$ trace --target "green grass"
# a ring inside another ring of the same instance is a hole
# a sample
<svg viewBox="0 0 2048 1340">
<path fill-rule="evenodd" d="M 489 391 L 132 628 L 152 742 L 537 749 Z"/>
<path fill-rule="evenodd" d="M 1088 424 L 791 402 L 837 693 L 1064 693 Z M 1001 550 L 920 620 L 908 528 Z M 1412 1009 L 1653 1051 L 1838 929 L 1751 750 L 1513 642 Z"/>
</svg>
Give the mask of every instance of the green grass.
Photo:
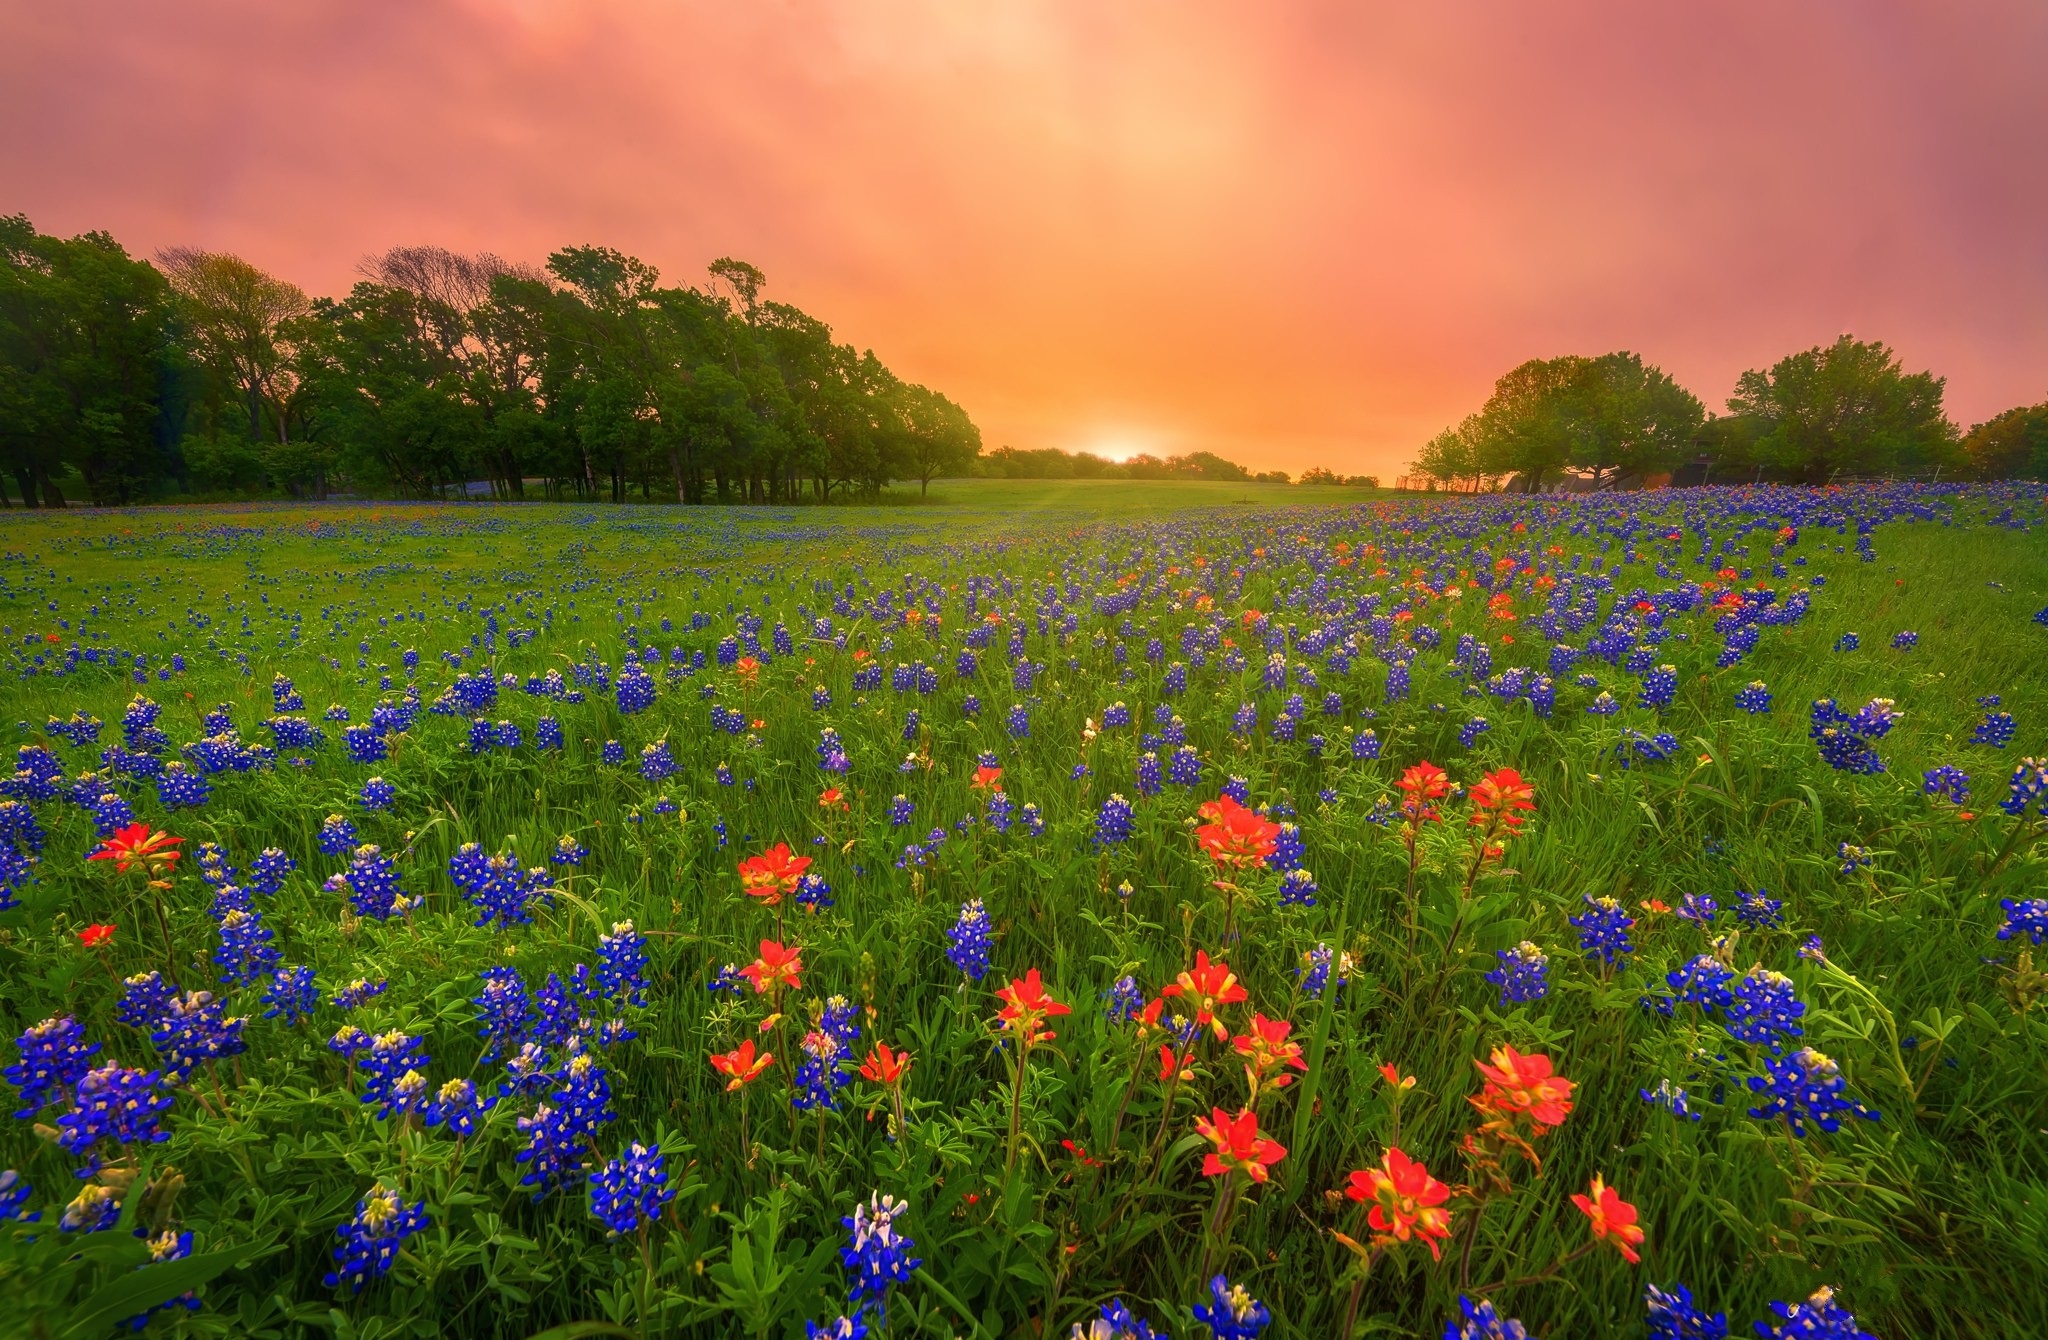
<svg viewBox="0 0 2048 1340">
<path fill-rule="evenodd" d="M 136 1208 L 195 1233 L 196 1260 L 227 1250 L 198 1310 L 151 1321 L 161 1334 L 525 1337 L 583 1321 L 652 1334 L 795 1336 L 844 1307 L 838 1219 L 875 1190 L 904 1196 L 923 1269 L 889 1303 L 890 1335 L 1063 1336 L 1113 1294 L 1175 1336 L 1197 1336 L 1205 1255 L 1272 1307 L 1274 1336 L 1332 1336 L 1346 1310 L 1353 1207 L 1329 1196 L 1395 1138 L 1382 1061 L 1418 1078 L 1399 1110 L 1399 1147 L 1458 1185 L 1478 1059 L 1502 1043 L 1548 1053 L 1577 1085 L 1574 1112 L 1480 1215 L 1461 1197 L 1442 1264 L 1416 1244 L 1380 1256 L 1362 1292 L 1360 1334 L 1438 1337 L 1461 1291 L 1488 1291 L 1538 1337 L 1643 1335 L 1642 1285 L 1684 1282 L 1743 1335 L 1769 1304 L 1828 1285 L 1884 1340 L 2048 1332 L 2048 1022 L 2010 999 L 2018 941 L 1996 941 L 2000 898 L 2043 897 L 2043 858 L 1994 802 L 2047 723 L 2048 549 L 2035 531 L 1991 527 L 1983 494 L 1935 497 L 1939 520 L 1880 525 L 1871 564 L 1814 524 L 1793 551 L 1826 577 L 1809 614 L 1724 671 L 1708 617 L 1673 616 L 1679 698 L 1661 714 L 1633 706 L 1637 679 L 1590 657 L 1582 664 L 1630 707 L 1608 719 L 1585 713 L 1593 692 L 1560 680 L 1555 716 L 1467 697 L 1442 668 L 1460 631 L 1491 640 L 1496 668 L 1543 664 L 1549 641 L 1522 622 L 1491 622 L 1480 598 L 1427 608 L 1445 643 L 1415 662 L 1413 698 L 1389 705 L 1378 660 L 1322 677 L 1343 696 L 1321 760 L 1266 733 L 1281 696 L 1258 689 L 1263 656 L 1239 608 L 1308 626 L 1278 595 L 1344 542 L 1450 553 L 1453 568 L 1544 545 L 1602 555 L 1604 538 L 1533 502 L 1457 537 L 1430 504 L 1270 485 L 943 481 L 925 507 L 814 509 L 250 507 L 0 518 L 0 619 L 13 652 L 46 633 L 187 660 L 187 671 L 142 687 L 104 667 L 3 681 L 25 743 L 79 708 L 104 718 L 109 744 L 134 693 L 149 693 L 175 748 L 223 701 L 246 741 L 268 741 L 272 674 L 289 674 L 329 739 L 308 766 L 219 775 L 205 807 L 167 811 L 149 786 L 126 787 L 140 817 L 247 862 L 277 845 L 300 869 L 263 911 L 287 963 L 313 965 L 324 993 L 359 977 L 390 980 L 386 994 L 295 1027 L 261 1018 L 260 987 L 227 991 L 249 1051 L 192 1077 L 148 1166 L 183 1189 Z M 646 1239 L 607 1240 L 578 1190 L 531 1201 L 514 1158 L 528 1101 L 503 1101 L 473 1140 L 373 1117 L 327 1038 L 345 1022 L 424 1038 L 431 1078 L 496 1083 L 468 1003 L 486 966 L 566 974 L 622 918 L 649 936 L 649 1006 L 625 1011 L 640 1037 L 605 1054 L 616 1112 L 595 1152 L 659 1141 L 679 1198 Z M 710 651 L 745 609 L 804 638 L 822 579 L 902 592 L 906 572 L 946 587 L 939 633 L 834 618 L 853 638 L 775 658 L 750 690 L 713 664 L 628 717 L 602 692 L 573 707 L 505 691 L 490 714 L 521 726 L 520 749 L 469 754 L 464 720 L 427 715 L 373 768 L 347 763 L 327 703 L 363 722 L 409 646 L 430 703 L 498 605 L 496 671 L 525 677 L 594 657 L 618 666 L 629 625 L 645 644 Z M 1763 888 L 1786 903 L 1782 928 L 1739 934 L 1726 957 L 1791 975 L 1808 1035 L 1882 1119 L 1802 1142 L 1745 1114 L 1757 1055 L 1687 1006 L 1665 1020 L 1637 1004 L 1642 988 L 1731 932 L 1637 911 L 1637 960 L 1613 975 L 1583 961 L 1567 918 L 1589 894 L 1640 904 Z M 733 1096 L 704 1058 L 756 1035 L 765 1005 L 706 993 L 718 965 L 747 961 L 776 918 L 741 895 L 734 862 L 780 840 L 816 857 L 838 905 L 786 918 L 806 964 L 796 1019 L 833 993 L 862 1006 L 863 1037 L 910 1050 L 909 1123 L 892 1142 L 886 1095 L 855 1080 L 836 1115 L 789 1114 L 780 1072 Z M 83 860 L 96 841 L 86 812 L 57 800 L 35 804 L 49 839 L 23 909 L 0 915 L 0 1019 L 8 1035 L 68 1011 L 123 1064 L 154 1064 L 148 1038 L 113 1021 L 118 978 L 166 961 L 148 893 Z M 1104 1018 L 1100 997 L 1125 972 L 1154 997 L 1202 949 L 1229 960 L 1251 994 L 1225 1016 L 1241 1032 L 1252 1009 L 1292 1021 L 1312 1065 L 1258 1110 L 1288 1152 L 1212 1243 L 1195 1116 L 1245 1101 L 1233 1054 L 1205 1043 L 1163 1124 L 1155 1051 Z M 1199 553 L 1250 666 L 1226 677 L 1212 663 L 1173 704 L 1207 765 L 1202 786 L 1139 798 L 1136 739 L 1162 694 L 1142 645 L 1198 616 L 1154 595 L 1126 635 L 1089 605 L 1132 571 L 1191 586 Z M 130 1279 L 126 1258 L 77 1255 L 54 1230 L 77 1164 L 19 1120 L 0 1132 L 0 1161 L 34 1182 L 43 1225 L 0 1242 L 1 1334 L 97 1333 L 86 1298 Z M 1238 912 L 1235 940 L 1187 826 L 1226 773 L 1296 808 L 1319 905 L 1278 908 L 1269 881 Z M 1412 952 L 1399 825 L 1371 822 L 1403 767 L 1428 757 L 1463 784 L 1510 765 L 1536 784 L 1536 817 L 1464 898 L 1467 801 L 1424 835 Z M 592 853 L 531 927 L 479 930 L 446 869 L 464 841 L 540 863 L 566 833 Z M 337 1227 L 379 1178 L 427 1205 L 433 1225 L 360 1297 L 322 1286 Z M 979 601 L 1023 618 L 1044 673 L 1025 742 L 1002 729 L 1014 692 L 999 635 L 971 684 L 954 676 L 968 578 L 1008 575 L 1016 595 Z M 1011 1069 L 988 1041 L 996 986 L 1034 966 L 1073 1013 L 1029 1066 L 1018 1171 L 1005 1176 Z M 396 855 L 423 908 L 389 923 L 351 919 L 316 837 L 334 812 Z M 985 808 L 969 784 L 980 749 L 1000 754 L 1007 793 L 1044 811 L 1046 836 L 957 831 L 921 871 L 894 868 L 905 840 Z M 1808 701 L 1897 702 L 1879 776 L 1832 773 L 1807 738 Z M 1551 1269 L 1590 1239 L 1568 1196 L 1599 1172 L 1641 1208 L 1649 1239 L 1637 1268 L 1606 1248 Z M 210 894 L 187 859 L 164 901 L 180 984 L 216 988 Z M 995 917 L 994 971 L 972 987 L 946 962 L 944 932 L 971 896 Z M 1504 1010 L 1481 975 L 1523 938 L 1550 954 L 1551 996 Z M 933 697 L 852 689 L 855 647 L 887 666 L 920 657 L 941 672 Z M 662 784 L 599 761 L 601 743 L 666 738 L 681 770 Z M 1298 989 L 1301 955 L 1320 941 L 1356 956 L 1352 985 L 1322 1001 Z M 815 745 L 829 724 L 853 758 L 847 815 L 821 811 Z M 1048 574 L 1066 570 L 1079 629 L 1065 646 L 1035 631 Z M 1973 774 L 1972 820 L 1919 794 L 1920 773 L 1945 763 Z M 1671 762 L 1620 769 L 1611 753 L 1625 726 L 1681 739 Z M 1137 803 L 1132 841 L 1095 847 L 1094 813 L 1112 790 Z M 1969 742 L 1991 692 L 2022 726 L 2003 752 Z M 1664 1078 L 1690 1088 L 1704 1120 L 1683 1123 L 1637 1098 Z M 737 737 L 708 731 L 701 683 L 761 725 Z M 1617 584 L 1657 590 L 1655 527 Z M 390 814 L 364 813 L 354 797 L 372 772 L 398 787 Z M 1736 712 L 1733 692 L 1758 678 L 1777 696 L 1767 717 Z M 1246 742 L 1228 732 L 1240 702 L 1259 703 L 1261 728 Z M 89 922 L 120 927 L 104 957 L 75 941 Z M 1083 735 L 1119 699 L 1141 726 Z M 535 752 L 542 712 L 559 717 L 567 749 Z M 1381 739 L 1378 760 L 1353 761 L 1347 729 Z M 1331 566 L 1337 581 L 1386 592 L 1393 581 Z M 1840 843 L 1869 848 L 1869 866 L 1841 874 Z M 1465 750 L 1457 730 L 1476 711 L 1493 725 Z M 898 792 L 917 806 L 910 828 L 885 822 Z M 1798 957 L 1806 935 L 1822 936 L 1832 968 Z M 51 742 L 73 775 L 99 755 Z M 1762 532 L 1734 564 L 1769 567 Z M 1110 650 L 1121 635 L 1135 673 L 1122 684 Z M 1650 513 L 1699 495 L 1641 497 Z"/>
</svg>

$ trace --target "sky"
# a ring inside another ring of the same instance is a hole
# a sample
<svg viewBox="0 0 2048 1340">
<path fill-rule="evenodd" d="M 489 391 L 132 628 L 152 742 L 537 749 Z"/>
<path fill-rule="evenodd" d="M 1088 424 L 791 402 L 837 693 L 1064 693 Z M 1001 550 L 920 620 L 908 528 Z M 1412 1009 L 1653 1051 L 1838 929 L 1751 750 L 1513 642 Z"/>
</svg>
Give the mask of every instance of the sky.
<svg viewBox="0 0 2048 1340">
<path fill-rule="evenodd" d="M 24 212 L 45 232 L 111 231 L 135 255 L 179 245 L 234 252 L 316 293 L 343 293 L 364 255 L 419 242 L 537 262 L 562 245 L 601 242 L 656 264 L 667 282 L 699 283 L 711 259 L 736 255 L 767 272 L 768 296 L 803 307 L 896 370 L 963 403 L 992 447 L 1218 452 L 1256 468 L 1394 474 L 1430 435 L 1479 407 L 1496 376 L 1527 358 L 1635 349 L 1719 409 L 1741 371 L 1851 332 L 1947 378 L 1949 414 L 1964 426 L 2048 395 L 2048 12 L 2037 0 L 1443 0 L 1322 4 L 1301 0 L 409 0 L 381 5 L 323 0 L 0 0 L 0 213 Z"/>
</svg>

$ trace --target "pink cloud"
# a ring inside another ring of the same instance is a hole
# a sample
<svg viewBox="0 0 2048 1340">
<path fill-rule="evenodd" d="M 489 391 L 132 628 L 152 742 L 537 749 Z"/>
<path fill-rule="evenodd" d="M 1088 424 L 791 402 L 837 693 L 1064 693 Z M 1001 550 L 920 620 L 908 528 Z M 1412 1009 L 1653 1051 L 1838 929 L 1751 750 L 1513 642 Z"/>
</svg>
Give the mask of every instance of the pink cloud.
<svg viewBox="0 0 2048 1340">
<path fill-rule="evenodd" d="M 317 291 L 340 292 L 362 254 L 417 240 L 535 260 L 573 241 L 618 245 L 688 282 L 716 255 L 742 255 L 768 271 L 772 291 L 969 406 L 992 444 L 1084 446 L 1108 440 L 1215 449 L 1257 465 L 1391 470 L 1430 432 L 1475 407 L 1496 373 L 1528 356 L 1634 347 L 1718 405 L 1740 370 L 1851 329 L 1949 377 L 1951 412 L 1965 423 L 2048 394 L 2047 92 L 2031 65 L 2048 43 L 2048 12 L 2032 6 L 1507 3 L 1260 6 L 1221 3 L 634 3 L 630 0 L 433 0 L 395 5 L 83 2 L 0 13 L 0 204 L 58 232 L 106 227 L 139 253 L 178 243 L 234 250 Z"/>
</svg>

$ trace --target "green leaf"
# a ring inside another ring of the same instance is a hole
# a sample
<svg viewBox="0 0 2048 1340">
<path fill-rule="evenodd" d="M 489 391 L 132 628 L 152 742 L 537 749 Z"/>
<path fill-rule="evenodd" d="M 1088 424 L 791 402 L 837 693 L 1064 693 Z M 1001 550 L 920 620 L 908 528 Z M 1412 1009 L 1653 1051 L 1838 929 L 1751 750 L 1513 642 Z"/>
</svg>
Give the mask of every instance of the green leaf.
<svg viewBox="0 0 2048 1340">
<path fill-rule="evenodd" d="M 228 1270 L 277 1251 L 267 1240 L 258 1244 L 245 1244 L 176 1260 L 149 1265 L 116 1279 L 91 1295 L 72 1316 L 60 1336 L 79 1340 L 103 1334 L 109 1327 L 198 1288 Z"/>
<path fill-rule="evenodd" d="M 607 1335 L 632 1337 L 635 1331 L 603 1321 L 586 1320 L 560 1325 L 534 1335 L 528 1340 L 580 1340 L 584 1337 Z"/>
</svg>

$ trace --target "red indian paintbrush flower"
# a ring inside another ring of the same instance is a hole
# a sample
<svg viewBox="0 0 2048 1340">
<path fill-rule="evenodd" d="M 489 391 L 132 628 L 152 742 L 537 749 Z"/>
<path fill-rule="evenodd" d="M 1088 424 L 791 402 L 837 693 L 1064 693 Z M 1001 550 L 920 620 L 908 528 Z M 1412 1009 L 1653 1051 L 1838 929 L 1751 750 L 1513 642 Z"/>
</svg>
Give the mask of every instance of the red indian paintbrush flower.
<svg viewBox="0 0 2048 1340">
<path fill-rule="evenodd" d="M 1440 1242 L 1449 1238 L 1451 1213 L 1441 1207 L 1451 1194 L 1448 1185 L 1432 1177 L 1421 1162 L 1413 1160 L 1397 1147 L 1385 1150 L 1379 1167 L 1351 1172 L 1345 1193 L 1352 1201 L 1372 1204 L 1367 1223 L 1381 1235 L 1381 1246 L 1420 1238 L 1429 1248 L 1434 1258 L 1440 1259 Z"/>
<path fill-rule="evenodd" d="M 710 1055 L 710 1063 L 715 1070 L 730 1077 L 726 1087 L 728 1092 L 738 1090 L 765 1072 L 774 1060 L 773 1053 L 763 1052 L 757 1056 L 755 1043 L 750 1038 L 730 1052 Z"/>
<path fill-rule="evenodd" d="M 795 892 L 802 877 L 812 863 L 811 857 L 793 855 L 787 843 L 778 843 L 775 847 L 739 863 L 738 870 L 744 891 L 766 906 L 775 907 L 785 897 Z"/>
<path fill-rule="evenodd" d="M 1229 1030 L 1216 1016 L 1217 1009 L 1224 1005 L 1243 1002 L 1249 995 L 1225 962 L 1218 961 L 1212 964 L 1205 951 L 1197 950 L 1195 967 L 1183 971 L 1174 983 L 1162 989 L 1161 997 L 1185 997 L 1195 1010 L 1196 1025 L 1211 1027 L 1219 1041 L 1229 1038 Z"/>
<path fill-rule="evenodd" d="M 1538 1131 L 1560 1125 L 1574 1107 L 1570 1095 L 1574 1082 L 1554 1075 L 1551 1058 L 1540 1054 L 1525 1055 L 1506 1045 L 1492 1052 L 1490 1063 L 1474 1061 L 1485 1082 L 1482 1093 L 1468 1100 L 1482 1112 L 1506 1122 L 1525 1117 Z"/>
<path fill-rule="evenodd" d="M 1402 1076 L 1397 1066 L 1390 1062 L 1381 1064 L 1379 1072 L 1387 1083 L 1399 1094 L 1413 1088 L 1417 1082 L 1417 1076 Z"/>
<path fill-rule="evenodd" d="M 1178 1053 L 1172 1046 L 1163 1044 L 1159 1048 L 1160 1067 L 1158 1079 L 1162 1082 L 1183 1082 L 1194 1078 L 1195 1072 L 1188 1054 Z"/>
<path fill-rule="evenodd" d="M 993 789 L 1000 790 L 1000 780 L 1003 774 L 1003 768 L 988 766 L 979 766 L 970 784 L 971 789 L 980 790 Z"/>
<path fill-rule="evenodd" d="M 845 800 L 841 791 L 836 787 L 826 789 L 819 794 L 818 802 L 821 807 L 830 810 L 834 809 L 845 810 L 849 808 L 848 804 Z"/>
<path fill-rule="evenodd" d="M 1645 1231 L 1637 1225 L 1638 1212 L 1636 1207 L 1622 1199 L 1615 1189 L 1605 1184 L 1600 1174 L 1591 1179 L 1588 1194 L 1573 1194 L 1572 1199 L 1575 1206 L 1588 1217 L 1590 1229 L 1596 1238 L 1611 1242 L 1630 1264 L 1638 1263 L 1640 1258 L 1635 1248 L 1645 1240 Z"/>
<path fill-rule="evenodd" d="M 1402 814 L 1416 824 L 1433 821 L 1439 817 L 1430 802 L 1441 799 L 1448 794 L 1449 783 L 1447 775 L 1443 770 L 1427 760 L 1422 760 L 1404 771 L 1396 784 L 1406 794 L 1401 806 Z"/>
<path fill-rule="evenodd" d="M 913 1058 L 909 1052 L 894 1052 L 884 1040 L 876 1044 L 860 1066 L 859 1074 L 871 1082 L 891 1086 L 896 1085 L 912 1066 Z"/>
<path fill-rule="evenodd" d="M 1209 822 L 1194 830 L 1198 843 L 1221 866 L 1238 869 L 1256 866 L 1274 851 L 1280 827 L 1227 795 L 1201 806 L 1198 815 Z"/>
<path fill-rule="evenodd" d="M 1070 1014 L 1071 1008 L 1051 997 L 1044 990 L 1039 970 L 1034 967 L 1024 976 L 997 990 L 996 995 L 1004 1004 L 997 1017 L 1002 1027 L 1020 1037 L 1027 1048 L 1056 1038 L 1056 1033 L 1041 1026 L 1049 1019 Z"/>
<path fill-rule="evenodd" d="M 79 931 L 78 936 L 82 945 L 87 948 L 95 948 L 112 941 L 116 931 L 116 926 L 112 924 L 91 924 Z"/>
<path fill-rule="evenodd" d="M 1524 820 L 1523 811 L 1534 811 L 1534 785 L 1523 780 L 1517 769 L 1503 768 L 1486 775 L 1472 787 L 1471 795 L 1475 808 L 1470 821 L 1476 826 L 1498 825 L 1510 831 L 1518 831 Z"/>
<path fill-rule="evenodd" d="M 1269 1167 L 1285 1158 L 1287 1150 L 1276 1141 L 1260 1137 L 1256 1113 L 1248 1109 L 1232 1116 L 1220 1108 L 1213 1108 L 1210 1117 L 1196 1119 L 1196 1130 L 1214 1146 L 1205 1157 L 1202 1170 L 1206 1177 L 1242 1171 L 1252 1182 L 1263 1183 L 1269 1179 Z"/>
<path fill-rule="evenodd" d="M 1287 1068 L 1306 1071 L 1307 1067 L 1301 1045 L 1289 1039 L 1292 1025 L 1289 1021 L 1269 1019 L 1255 1011 L 1249 1031 L 1232 1039 L 1233 1048 L 1245 1059 L 1245 1072 L 1251 1095 L 1254 1101 L 1262 1087 L 1279 1089 L 1291 1084 L 1293 1076 L 1284 1073 Z M 1276 1071 L 1282 1072 L 1268 1079 L 1268 1075 Z"/>
<path fill-rule="evenodd" d="M 124 874 L 139 864 L 153 877 L 162 877 L 170 872 L 181 854 L 175 846 L 184 840 L 160 830 L 153 833 L 147 824 L 137 823 L 122 828 L 106 839 L 99 848 L 89 855 L 88 860 L 110 860 L 115 862 L 117 871 Z"/>
<path fill-rule="evenodd" d="M 759 957 L 751 964 L 741 970 L 741 974 L 749 979 L 758 994 L 764 994 L 785 985 L 791 988 L 800 987 L 800 975 L 803 969 L 799 947 L 785 946 L 772 940 L 762 940 L 759 945 Z"/>
</svg>

